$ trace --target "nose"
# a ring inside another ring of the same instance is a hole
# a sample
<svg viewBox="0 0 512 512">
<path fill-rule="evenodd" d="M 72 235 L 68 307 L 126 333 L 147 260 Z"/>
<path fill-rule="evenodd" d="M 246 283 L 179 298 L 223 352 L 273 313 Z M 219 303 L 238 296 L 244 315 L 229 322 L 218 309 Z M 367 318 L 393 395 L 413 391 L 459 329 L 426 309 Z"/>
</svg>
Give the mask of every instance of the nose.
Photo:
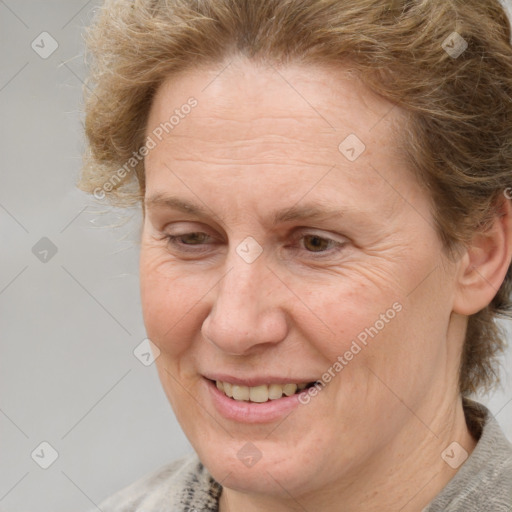
<svg viewBox="0 0 512 512">
<path fill-rule="evenodd" d="M 212 292 L 213 302 L 208 316 L 204 319 L 201 330 L 203 336 L 226 354 L 233 355 L 247 355 L 255 352 L 264 345 L 276 344 L 287 338 L 288 324 L 286 312 L 282 309 L 284 297 L 283 284 L 267 267 L 262 257 L 251 264 L 247 263 L 235 253 L 228 263 L 226 275 Z"/>
</svg>

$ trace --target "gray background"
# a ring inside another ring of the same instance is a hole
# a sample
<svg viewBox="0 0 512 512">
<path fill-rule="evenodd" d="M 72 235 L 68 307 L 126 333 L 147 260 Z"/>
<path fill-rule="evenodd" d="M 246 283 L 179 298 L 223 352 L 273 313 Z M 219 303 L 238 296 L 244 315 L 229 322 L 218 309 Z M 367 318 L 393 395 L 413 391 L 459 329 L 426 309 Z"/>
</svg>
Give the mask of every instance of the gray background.
<svg viewBox="0 0 512 512">
<path fill-rule="evenodd" d="M 84 144 L 80 114 L 84 69 L 82 33 L 99 2 L 80 0 L 0 0 L 0 28 L 1 60 L 0 73 L 1 143 L 0 231 L 2 245 L 0 275 L 0 512 L 62 512 L 90 510 L 108 495 L 146 473 L 191 450 L 174 417 L 158 381 L 154 365 L 145 367 L 132 353 L 145 337 L 139 298 L 138 265 L 138 232 L 141 216 L 138 208 L 125 211 L 111 209 L 75 189 Z M 512 374 L 504 374 L 503 388 L 481 401 L 489 405 L 512 440 Z M 51 451 L 40 443 L 46 441 L 58 452 L 58 459 L 46 470 L 39 466 L 50 461 Z M 59 46 L 49 57 L 52 40 L 40 33 L 47 31 Z M 503 364 L 512 369 L 512 348 Z M 34 40 L 38 50 L 42 58 L 31 46 Z"/>
</svg>

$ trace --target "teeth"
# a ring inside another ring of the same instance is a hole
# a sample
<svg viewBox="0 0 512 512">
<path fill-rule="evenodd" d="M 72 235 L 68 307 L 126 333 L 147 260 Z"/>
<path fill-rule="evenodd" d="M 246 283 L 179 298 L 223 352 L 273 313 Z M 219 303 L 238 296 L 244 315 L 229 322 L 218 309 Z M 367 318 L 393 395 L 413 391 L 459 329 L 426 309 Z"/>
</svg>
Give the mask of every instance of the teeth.
<svg viewBox="0 0 512 512">
<path fill-rule="evenodd" d="M 274 400 L 282 398 L 283 395 L 290 396 L 306 388 L 308 384 L 304 383 L 297 384 L 293 383 L 288 383 L 283 385 L 279 384 L 262 385 L 251 387 L 239 385 L 231 384 L 227 382 L 216 381 L 216 387 L 226 395 L 238 401 L 249 401 L 259 403 L 263 403 L 269 400 Z"/>
<path fill-rule="evenodd" d="M 273 384 L 268 387 L 269 389 L 269 398 L 273 400 L 281 398 L 283 393 L 283 389 L 281 385 L 277 384 Z"/>
<path fill-rule="evenodd" d="M 234 385 L 233 384 L 232 389 L 233 399 L 241 401 L 245 401 L 249 400 L 250 394 L 249 387 L 245 386 Z"/>
<path fill-rule="evenodd" d="M 295 384 L 285 384 L 283 387 L 283 392 L 286 396 L 290 396 L 294 394 L 297 390 L 297 385 Z"/>
<path fill-rule="evenodd" d="M 225 382 L 220 384 L 224 386 L 223 387 L 224 392 L 228 397 L 232 398 L 233 396 L 232 388 L 232 384 Z"/>
<path fill-rule="evenodd" d="M 249 388 L 249 395 L 250 401 L 254 402 L 258 402 L 260 403 L 268 401 L 269 395 L 268 386 L 264 385 Z"/>
</svg>

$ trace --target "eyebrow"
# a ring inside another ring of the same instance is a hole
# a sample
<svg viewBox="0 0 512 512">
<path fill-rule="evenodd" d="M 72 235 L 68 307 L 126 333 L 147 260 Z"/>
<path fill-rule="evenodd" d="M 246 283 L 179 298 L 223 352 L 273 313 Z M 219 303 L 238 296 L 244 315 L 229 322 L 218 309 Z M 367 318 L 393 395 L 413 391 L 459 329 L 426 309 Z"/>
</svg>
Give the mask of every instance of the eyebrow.
<svg viewBox="0 0 512 512">
<path fill-rule="evenodd" d="M 296 205 L 273 212 L 272 223 L 274 225 L 281 223 L 300 220 L 311 220 L 330 219 L 336 217 L 340 217 L 345 213 L 342 209 L 328 207 L 318 202 L 311 202 L 303 205 Z M 212 215 L 208 208 L 177 197 L 167 196 L 157 193 L 144 200 L 144 207 L 148 209 L 163 208 L 176 210 L 186 214 L 204 218 Z"/>
</svg>

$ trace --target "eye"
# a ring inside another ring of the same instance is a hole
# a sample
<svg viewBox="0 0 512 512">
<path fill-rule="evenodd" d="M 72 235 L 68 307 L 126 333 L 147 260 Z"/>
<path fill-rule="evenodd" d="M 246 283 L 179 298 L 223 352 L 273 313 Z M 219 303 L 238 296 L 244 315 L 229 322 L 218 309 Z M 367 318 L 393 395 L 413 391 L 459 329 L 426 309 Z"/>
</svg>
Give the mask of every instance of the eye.
<svg viewBox="0 0 512 512">
<path fill-rule="evenodd" d="M 211 242 L 212 238 L 207 234 L 203 232 L 192 232 L 176 235 L 167 235 L 163 238 L 167 240 L 168 244 L 173 247 L 183 251 L 194 251 L 195 249 L 187 247 L 200 246 L 205 244 Z"/>
<path fill-rule="evenodd" d="M 306 235 L 302 238 L 305 249 L 311 252 L 323 252 L 328 249 L 331 248 L 335 241 L 315 235 Z"/>
<path fill-rule="evenodd" d="M 340 250 L 348 243 L 344 240 L 336 240 L 319 234 L 311 233 L 307 233 L 299 235 L 299 248 L 304 250 L 309 253 L 313 253 L 322 256 L 332 255 L 332 253 Z"/>
<path fill-rule="evenodd" d="M 193 233 L 189 233 L 182 235 L 169 235 L 167 239 L 174 241 L 179 239 L 183 243 L 190 245 L 194 245 L 199 244 L 204 242 L 208 236 L 207 234 L 200 232 L 195 232 Z M 190 240 L 187 242 L 183 240 Z"/>
<path fill-rule="evenodd" d="M 199 253 L 208 250 L 207 245 L 215 243 L 215 239 L 211 236 L 204 232 L 190 232 L 174 235 L 166 234 L 162 239 L 167 241 L 168 245 L 175 250 L 183 252 L 192 252 Z M 346 243 L 346 241 L 339 241 L 328 237 L 313 233 L 305 233 L 296 237 L 297 240 L 295 249 L 304 250 L 308 253 L 318 254 L 319 257 L 329 255 L 341 249 Z"/>
</svg>

